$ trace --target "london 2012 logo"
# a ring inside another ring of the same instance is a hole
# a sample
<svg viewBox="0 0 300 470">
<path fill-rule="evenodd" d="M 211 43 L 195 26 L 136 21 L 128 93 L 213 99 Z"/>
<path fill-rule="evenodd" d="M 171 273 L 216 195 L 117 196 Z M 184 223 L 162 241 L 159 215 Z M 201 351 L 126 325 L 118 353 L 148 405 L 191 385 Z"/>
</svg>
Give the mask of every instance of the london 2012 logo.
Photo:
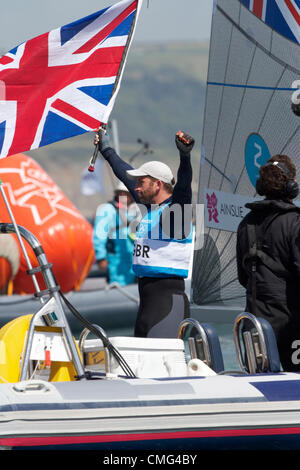
<svg viewBox="0 0 300 470">
<path fill-rule="evenodd" d="M 207 203 L 207 207 L 209 218 L 209 222 L 213 221 L 212 220 L 212 219 L 217 223 L 219 223 L 218 216 L 219 215 L 218 212 L 217 206 L 218 200 L 214 192 L 211 195 L 207 194 L 206 195 Z"/>
<path fill-rule="evenodd" d="M 255 189 L 256 181 L 259 175 L 259 170 L 260 166 L 265 165 L 268 160 L 271 156 L 267 145 L 263 139 L 259 134 L 253 133 L 248 137 L 245 148 L 245 164 L 248 176 Z"/>
</svg>

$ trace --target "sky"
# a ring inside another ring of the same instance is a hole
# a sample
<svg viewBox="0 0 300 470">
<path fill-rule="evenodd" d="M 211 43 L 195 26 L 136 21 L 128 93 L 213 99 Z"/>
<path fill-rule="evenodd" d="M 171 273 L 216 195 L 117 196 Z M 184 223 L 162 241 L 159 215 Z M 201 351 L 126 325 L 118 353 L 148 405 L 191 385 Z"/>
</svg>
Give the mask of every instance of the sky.
<svg viewBox="0 0 300 470">
<path fill-rule="evenodd" d="M 4 4 L 1 9 L 0 24 L 0 51 L 4 53 L 25 41 L 33 37 L 91 14 L 117 2 L 113 0 L 5 0 Z M 134 42 L 164 41 L 200 41 L 209 39 L 213 0 L 144 0 L 136 30 Z"/>
</svg>

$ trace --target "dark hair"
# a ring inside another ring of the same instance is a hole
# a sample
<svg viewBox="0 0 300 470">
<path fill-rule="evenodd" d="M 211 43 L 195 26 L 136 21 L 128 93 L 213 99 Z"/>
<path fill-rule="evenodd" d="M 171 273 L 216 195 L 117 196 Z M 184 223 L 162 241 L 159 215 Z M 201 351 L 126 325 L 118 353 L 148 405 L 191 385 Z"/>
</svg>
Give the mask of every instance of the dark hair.
<svg viewBox="0 0 300 470">
<path fill-rule="evenodd" d="M 260 182 L 260 192 L 268 198 L 273 199 L 287 199 L 286 188 L 286 184 L 289 179 L 295 179 L 296 175 L 296 168 L 290 158 L 286 155 L 275 155 L 267 161 L 266 165 L 260 166 L 260 174 L 259 178 Z M 282 164 L 289 174 L 288 174 L 280 168 L 275 165 L 269 164 L 273 162 L 278 162 Z"/>
<path fill-rule="evenodd" d="M 173 184 L 171 184 L 163 182 L 163 186 L 167 193 L 168 192 L 170 194 L 174 193 L 173 192 L 173 188 L 174 190 Z"/>
</svg>

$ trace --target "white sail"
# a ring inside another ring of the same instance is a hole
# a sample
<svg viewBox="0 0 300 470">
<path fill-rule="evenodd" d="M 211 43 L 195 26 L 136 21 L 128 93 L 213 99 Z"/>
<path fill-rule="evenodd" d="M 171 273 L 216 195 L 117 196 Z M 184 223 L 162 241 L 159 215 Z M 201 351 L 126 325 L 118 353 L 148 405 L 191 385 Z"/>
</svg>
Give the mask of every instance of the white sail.
<svg viewBox="0 0 300 470">
<path fill-rule="evenodd" d="M 245 293 L 237 279 L 235 253 L 237 224 L 245 214 L 243 201 L 247 197 L 251 199 L 256 197 L 255 184 L 260 166 L 272 155 L 282 153 L 290 156 L 300 172 L 300 117 L 295 115 L 291 108 L 291 99 L 300 78 L 300 59 L 299 32 L 300 4 L 299 0 L 262 0 L 218 0 L 213 15 L 202 146 L 203 152 L 199 178 L 198 203 L 205 204 L 206 222 L 204 248 L 195 251 L 192 282 L 193 302 L 198 305 L 219 302 L 243 305 Z"/>
</svg>

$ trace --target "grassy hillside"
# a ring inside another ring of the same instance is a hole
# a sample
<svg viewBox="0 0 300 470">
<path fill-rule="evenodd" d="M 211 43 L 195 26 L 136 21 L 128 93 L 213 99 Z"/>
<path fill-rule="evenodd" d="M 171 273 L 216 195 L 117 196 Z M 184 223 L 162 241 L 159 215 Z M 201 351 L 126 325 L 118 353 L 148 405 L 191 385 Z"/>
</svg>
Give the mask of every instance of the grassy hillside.
<svg viewBox="0 0 300 470">
<path fill-rule="evenodd" d="M 130 142 L 135 135 L 148 139 L 154 145 L 169 146 L 175 130 L 179 128 L 187 129 L 197 137 L 201 131 L 202 125 L 202 113 L 204 102 L 207 65 L 207 46 L 192 44 L 171 44 L 169 45 L 153 45 L 144 48 L 140 47 L 130 50 L 128 65 L 123 78 L 122 87 L 112 115 L 123 125 L 119 127 L 120 138 L 121 142 Z M 128 111 L 130 119 L 126 118 Z"/>
<path fill-rule="evenodd" d="M 179 129 L 185 130 L 195 137 L 197 144 L 193 153 L 194 181 L 194 190 L 197 186 L 197 176 L 199 168 L 200 152 L 205 95 L 205 87 L 208 58 L 208 43 L 172 43 L 168 44 L 158 44 L 133 46 L 130 51 L 121 86 L 111 118 L 117 120 L 120 144 L 120 154 L 127 160 L 139 149 L 138 138 L 148 142 L 154 153 L 135 159 L 135 166 L 147 160 L 157 159 L 167 162 L 176 172 L 178 156 L 174 143 L 175 132 Z M 93 135 L 89 133 L 35 150 L 27 153 L 43 166 L 52 178 L 85 216 L 92 216 L 98 204 L 107 196 L 101 194 L 87 197 L 80 194 L 80 174 L 88 164 L 93 148 Z M 108 178 L 107 189 L 112 184 Z"/>
</svg>

